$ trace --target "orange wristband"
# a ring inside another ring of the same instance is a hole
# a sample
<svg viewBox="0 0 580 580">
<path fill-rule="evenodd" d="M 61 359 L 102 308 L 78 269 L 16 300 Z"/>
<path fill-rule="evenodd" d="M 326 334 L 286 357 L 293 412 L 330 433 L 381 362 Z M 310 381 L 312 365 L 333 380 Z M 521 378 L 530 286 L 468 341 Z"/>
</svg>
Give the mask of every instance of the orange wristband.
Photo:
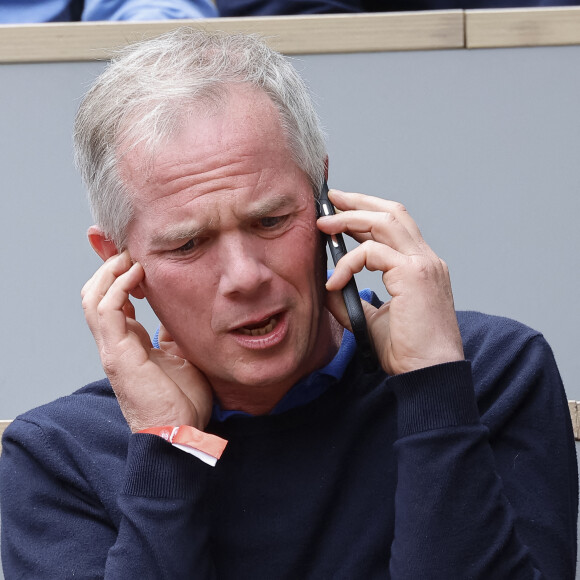
<svg viewBox="0 0 580 580">
<path fill-rule="evenodd" d="M 180 426 L 171 426 L 153 427 L 139 431 L 138 433 L 153 434 L 161 437 L 177 447 L 196 456 L 210 464 L 214 465 L 221 456 L 227 444 L 227 441 L 215 435 L 206 433 L 188 425 L 182 425 Z M 202 456 L 194 451 L 201 452 Z"/>
</svg>

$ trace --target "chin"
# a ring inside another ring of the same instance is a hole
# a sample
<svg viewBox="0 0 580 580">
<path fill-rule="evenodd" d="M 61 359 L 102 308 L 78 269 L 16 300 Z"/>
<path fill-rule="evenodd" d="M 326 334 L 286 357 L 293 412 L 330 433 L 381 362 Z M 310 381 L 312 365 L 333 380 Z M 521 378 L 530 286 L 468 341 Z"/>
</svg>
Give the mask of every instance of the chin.
<svg viewBox="0 0 580 580">
<path fill-rule="evenodd" d="M 236 375 L 234 379 L 237 384 L 258 387 L 267 387 L 271 385 L 281 386 L 282 384 L 289 383 L 288 388 L 300 379 L 299 363 L 291 364 L 283 366 L 279 363 L 274 362 L 266 365 L 249 365 L 249 367 Z"/>
<path fill-rule="evenodd" d="M 233 386 L 243 387 L 260 391 L 269 390 L 273 393 L 284 393 L 292 387 L 304 374 L 303 370 L 306 368 L 304 361 L 294 358 L 291 360 L 281 360 L 278 358 L 274 358 L 268 361 L 257 361 L 246 364 L 241 364 L 233 368 L 230 378 L 225 380 Z"/>
</svg>

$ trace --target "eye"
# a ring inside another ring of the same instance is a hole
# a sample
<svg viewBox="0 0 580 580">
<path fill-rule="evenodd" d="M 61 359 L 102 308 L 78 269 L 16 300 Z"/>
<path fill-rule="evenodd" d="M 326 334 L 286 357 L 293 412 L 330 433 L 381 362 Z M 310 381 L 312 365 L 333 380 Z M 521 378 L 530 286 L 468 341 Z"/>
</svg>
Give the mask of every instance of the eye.
<svg viewBox="0 0 580 580">
<path fill-rule="evenodd" d="M 268 229 L 273 229 L 284 224 L 288 217 L 289 216 L 283 215 L 285 216 L 271 216 L 260 219 L 259 223 L 261 228 Z"/>
<path fill-rule="evenodd" d="M 195 239 L 191 239 L 181 246 L 173 250 L 174 253 L 187 253 L 192 251 L 196 248 L 197 244 Z"/>
</svg>

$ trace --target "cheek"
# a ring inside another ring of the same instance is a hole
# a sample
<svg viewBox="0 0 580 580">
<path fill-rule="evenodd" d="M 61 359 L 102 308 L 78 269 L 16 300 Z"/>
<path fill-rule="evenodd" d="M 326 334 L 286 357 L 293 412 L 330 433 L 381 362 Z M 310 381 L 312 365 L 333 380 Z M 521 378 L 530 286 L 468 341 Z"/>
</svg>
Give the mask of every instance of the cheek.
<svg viewBox="0 0 580 580">
<path fill-rule="evenodd" d="M 323 240 L 318 229 L 304 226 L 285 241 L 282 254 L 276 257 L 283 266 L 284 278 L 299 289 L 302 294 L 306 293 L 319 296 L 324 293 L 324 285 L 326 278 L 326 252 Z"/>
<path fill-rule="evenodd" d="M 326 278 L 326 267 L 327 263 L 326 246 L 325 238 L 314 224 L 304 233 L 304 240 L 300 247 L 304 248 L 305 259 L 306 259 L 306 255 L 316 276 L 323 275 L 324 279 Z"/>
<path fill-rule="evenodd" d="M 174 279 L 175 279 L 177 273 L 170 268 L 162 266 L 154 260 L 146 261 L 142 264 L 145 272 L 145 276 L 143 282 L 143 286 L 148 298 L 161 294 L 165 290 L 167 291 L 175 285 Z"/>
<path fill-rule="evenodd" d="M 315 246 L 315 239 L 314 232 L 306 226 L 296 226 L 280 239 L 268 240 L 265 246 L 265 254 L 268 265 L 274 270 L 283 270 L 290 273 L 295 277 L 300 277 L 305 269 L 312 268 L 314 260 Z"/>
<path fill-rule="evenodd" d="M 177 310 L 183 310 L 186 305 L 188 310 L 194 309 L 201 302 L 208 302 L 211 291 L 211 283 L 207 275 L 207 270 L 192 267 L 182 263 L 162 263 L 151 261 L 145 268 L 145 278 L 142 287 L 146 297 L 157 314 L 161 317 L 164 313 L 168 313 Z"/>
</svg>

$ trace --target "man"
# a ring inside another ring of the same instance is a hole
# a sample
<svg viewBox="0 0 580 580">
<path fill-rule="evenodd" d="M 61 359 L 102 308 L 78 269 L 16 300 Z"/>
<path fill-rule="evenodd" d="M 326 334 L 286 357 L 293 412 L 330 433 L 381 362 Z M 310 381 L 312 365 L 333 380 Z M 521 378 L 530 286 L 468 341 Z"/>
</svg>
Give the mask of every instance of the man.
<svg viewBox="0 0 580 580">
<path fill-rule="evenodd" d="M 83 289 L 83 306 L 108 378 L 18 418 L 5 433 L 2 461 L 3 558 L 8 577 L 203 578 L 443 578 L 573 578 L 576 553 L 577 478 L 575 453 L 565 396 L 550 349 L 539 334 L 510 320 L 454 311 L 447 268 L 423 240 L 417 226 L 399 203 L 333 190 L 329 196 L 342 213 L 316 220 L 316 197 L 326 176 L 327 158 L 319 123 L 301 80 L 287 61 L 251 36 L 212 34 L 184 29 L 126 50 L 100 77 L 82 102 L 75 128 L 78 163 L 90 193 L 96 224 L 88 230 L 90 243 L 105 262 Z M 351 334 L 340 290 L 363 267 L 380 271 L 392 300 L 382 305 L 372 296 L 364 310 L 380 367 L 365 373 Z M 327 282 L 322 234 L 350 234 L 361 244 L 341 260 Z M 135 319 L 129 296 L 148 299 L 161 323 L 156 347 Z"/>
</svg>

